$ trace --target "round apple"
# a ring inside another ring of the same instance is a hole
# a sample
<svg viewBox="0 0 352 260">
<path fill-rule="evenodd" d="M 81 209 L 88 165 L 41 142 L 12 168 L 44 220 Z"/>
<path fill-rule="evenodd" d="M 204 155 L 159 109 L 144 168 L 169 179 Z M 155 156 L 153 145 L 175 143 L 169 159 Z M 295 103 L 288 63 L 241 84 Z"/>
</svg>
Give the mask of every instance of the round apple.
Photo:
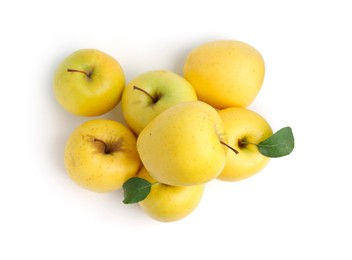
<svg viewBox="0 0 352 260">
<path fill-rule="evenodd" d="M 259 114 L 249 109 L 236 107 L 224 109 L 219 111 L 219 114 L 224 124 L 228 139 L 228 144 L 237 150 L 239 154 L 228 153 L 225 166 L 218 179 L 226 181 L 238 181 L 249 177 L 260 171 L 266 166 L 270 159 L 259 152 L 257 145 L 272 135 L 272 129 L 266 120 Z"/>
<path fill-rule="evenodd" d="M 136 138 L 132 132 L 127 127 L 116 121 L 104 119 L 98 119 L 85 122 L 75 129 L 67 141 L 64 153 L 64 164 L 67 172 L 72 179 L 81 186 L 90 190 L 98 192 L 106 192 L 115 190 L 121 188 L 124 182 L 138 173 L 141 163 L 136 148 Z"/>
<path fill-rule="evenodd" d="M 264 61 L 260 53 L 253 47 L 243 42 L 232 40 L 219 40 L 206 43 L 197 47 L 191 51 L 186 59 L 184 66 L 184 77 L 192 84 L 195 89 L 199 99 L 219 109 L 236 106 L 242 107 L 246 107 L 252 103 L 261 88 L 264 78 L 264 74 L 265 70 Z"/>
<path fill-rule="evenodd" d="M 151 217 L 156 220 L 163 222 L 170 222 L 177 221 L 184 218 L 193 212 L 196 208 L 200 202 L 203 194 L 205 185 L 203 184 L 192 186 L 182 187 L 172 186 L 160 183 L 154 183 L 157 181 L 151 177 L 146 169 L 143 167 L 138 173 L 137 177 L 142 178 L 152 183 L 151 190 L 147 197 L 143 200 L 139 202 L 140 207 Z"/>
<path fill-rule="evenodd" d="M 132 80 L 126 87 L 123 93 L 121 101 L 121 106 L 123 115 L 127 123 L 134 133 L 139 134 L 146 125 L 157 115 L 168 108 L 176 104 L 187 101 L 197 100 L 197 97 L 193 87 L 189 82 L 182 77 L 172 72 L 163 70 L 157 70 L 144 73 Z"/>
<path fill-rule="evenodd" d="M 153 178 L 162 183 L 174 186 L 188 186 L 202 184 L 212 180 L 220 174 L 224 167 L 226 160 L 227 147 L 222 144 L 227 142 L 227 139 L 223 123 L 219 115 L 215 109 L 206 103 L 199 101 L 190 101 L 174 105 L 161 113 L 152 120 L 142 131 L 138 137 L 137 142 L 137 149 L 143 164 Z"/>
<path fill-rule="evenodd" d="M 62 107 L 73 114 L 81 116 L 96 116 L 101 115 L 109 111 L 119 103 L 125 84 L 125 76 L 123 70 L 118 61 L 106 53 L 93 49 L 82 49 L 73 53 L 61 62 L 56 71 L 53 84 L 55 96 Z"/>
</svg>

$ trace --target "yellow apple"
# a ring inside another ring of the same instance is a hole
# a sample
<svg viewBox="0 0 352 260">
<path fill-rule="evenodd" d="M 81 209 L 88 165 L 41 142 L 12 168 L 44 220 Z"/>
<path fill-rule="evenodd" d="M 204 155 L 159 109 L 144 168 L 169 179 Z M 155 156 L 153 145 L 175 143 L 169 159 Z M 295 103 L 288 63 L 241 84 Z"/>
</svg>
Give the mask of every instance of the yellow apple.
<svg viewBox="0 0 352 260">
<path fill-rule="evenodd" d="M 193 86 L 189 82 L 182 77 L 170 71 L 160 70 L 156 70 L 143 73 L 132 80 L 126 87 L 123 93 L 121 101 L 121 107 L 123 115 L 129 127 L 137 134 L 157 115 L 168 108 L 176 104 L 187 101 L 198 100 Z"/>
<path fill-rule="evenodd" d="M 162 183 L 175 186 L 184 186 L 195 185 L 205 183 L 217 177 L 223 169 L 225 164 L 227 149 L 221 142 L 226 143 L 227 140 L 222 121 L 217 111 L 209 105 L 200 101 L 190 101 L 177 104 L 164 111 L 154 118 L 142 131 L 138 137 L 137 142 L 137 149 L 143 164 L 153 178 Z"/>
<path fill-rule="evenodd" d="M 90 190 L 98 192 L 109 192 L 121 188 L 124 182 L 137 174 L 141 164 L 136 148 L 136 138 L 132 132 L 127 127 L 116 121 L 104 119 L 94 119 L 86 122 L 77 127 L 70 136 L 66 144 L 64 155 L 64 164 L 67 172 L 72 179 L 81 186 Z"/>
<path fill-rule="evenodd" d="M 261 88 L 264 78 L 265 68 L 263 59 L 261 55 L 255 48 L 248 44 L 240 41 L 232 40 L 216 40 L 218 41 L 208 42 L 197 47 L 192 50 L 187 57 L 184 66 L 184 77 L 192 84 L 196 91 L 199 100 L 203 101 L 219 109 L 236 106 L 242 107 L 246 107 L 252 103 Z"/>
<path fill-rule="evenodd" d="M 73 114 L 81 116 L 96 116 L 104 114 L 113 108 L 119 103 L 125 84 L 125 76 L 122 68 L 116 59 L 105 53 L 95 49 L 82 49 L 73 53 L 67 57 L 61 62 L 56 71 L 53 84 L 55 96 L 62 107 Z"/>
<path fill-rule="evenodd" d="M 138 173 L 137 177 L 145 179 L 152 183 L 151 190 L 148 196 L 143 200 L 139 202 L 140 207 L 151 217 L 156 220 L 163 222 L 170 222 L 177 221 L 184 218 L 194 211 L 200 202 L 203 194 L 205 185 L 203 184 L 192 186 L 183 187 L 177 186 L 172 186 L 161 183 L 154 183 L 157 181 L 151 177 L 147 170 L 143 167 Z"/>
<path fill-rule="evenodd" d="M 218 179 L 226 181 L 238 181 L 249 177 L 260 171 L 266 166 L 270 159 L 260 153 L 256 145 L 263 141 L 272 135 L 272 130 L 269 124 L 262 116 L 255 112 L 246 108 L 234 107 L 225 109 L 219 111 L 219 114 L 224 124 L 228 139 L 228 144 L 237 150 L 239 153 L 235 155 L 232 153 L 228 153 L 225 166 Z"/>
</svg>

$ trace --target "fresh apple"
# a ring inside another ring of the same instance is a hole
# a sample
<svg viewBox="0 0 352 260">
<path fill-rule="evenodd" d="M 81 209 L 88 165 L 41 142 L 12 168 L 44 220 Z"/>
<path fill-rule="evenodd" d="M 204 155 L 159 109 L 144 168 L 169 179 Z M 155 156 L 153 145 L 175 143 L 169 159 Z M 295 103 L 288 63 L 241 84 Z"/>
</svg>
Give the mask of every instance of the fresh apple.
<svg viewBox="0 0 352 260">
<path fill-rule="evenodd" d="M 124 182 L 137 174 L 141 164 L 136 148 L 136 137 L 127 127 L 116 121 L 105 119 L 96 119 L 85 122 L 75 129 L 67 141 L 64 153 L 64 163 L 66 170 L 71 178 L 77 183 L 83 187 L 96 192 L 109 192 L 121 188 Z"/>
<path fill-rule="evenodd" d="M 152 183 L 151 190 L 147 197 L 143 200 L 139 202 L 140 207 L 151 217 L 156 220 L 163 222 L 173 222 L 184 218 L 194 211 L 200 202 L 203 194 L 205 185 L 203 184 L 192 186 L 183 187 L 177 186 L 172 186 L 156 182 L 156 180 L 151 177 L 147 170 L 143 167 L 138 173 L 137 177 L 142 178 Z"/>
<path fill-rule="evenodd" d="M 258 144 L 272 135 L 272 129 L 266 120 L 259 114 L 249 109 L 236 107 L 224 109 L 219 111 L 219 114 L 224 124 L 228 139 L 228 144 L 239 152 L 235 157 L 233 153 L 228 153 L 225 166 L 218 179 L 226 181 L 238 181 L 249 177 L 260 171 L 266 166 L 270 159 L 260 153 L 256 144 Z"/>
<path fill-rule="evenodd" d="M 73 114 L 81 116 L 96 116 L 101 115 L 109 111 L 119 103 L 125 84 L 125 76 L 122 68 L 116 59 L 105 53 L 95 49 L 82 49 L 73 53 L 64 59 L 58 67 L 55 74 L 53 84 L 55 96 L 62 107 Z"/>
<path fill-rule="evenodd" d="M 139 134 L 146 125 L 157 115 L 161 112 L 174 105 L 183 102 L 197 100 L 196 94 L 191 84 L 182 77 L 170 71 L 161 70 L 157 70 L 144 73 L 132 80 L 126 87 L 123 93 L 121 101 L 121 107 L 124 118 L 129 127 L 133 130 L 135 134 Z"/>
<path fill-rule="evenodd" d="M 184 66 L 184 77 L 192 84 L 196 91 L 199 100 L 206 102 L 216 108 L 221 109 L 234 106 L 239 107 L 247 107 L 252 103 L 261 88 L 264 78 L 265 68 L 263 59 L 260 53 L 253 47 L 243 42 L 232 40 L 216 40 L 218 41 L 208 42 L 197 47 L 192 50 L 187 57 Z"/>
<path fill-rule="evenodd" d="M 219 175 L 223 169 L 226 161 L 227 147 L 224 145 L 227 141 L 227 139 L 222 121 L 217 111 L 209 105 L 200 101 L 189 101 L 174 105 L 161 113 L 152 120 L 142 131 L 137 139 L 137 149 L 143 164 L 153 178 L 162 183 L 174 186 L 186 186 L 202 184 L 207 182 L 213 179 Z"/>
</svg>

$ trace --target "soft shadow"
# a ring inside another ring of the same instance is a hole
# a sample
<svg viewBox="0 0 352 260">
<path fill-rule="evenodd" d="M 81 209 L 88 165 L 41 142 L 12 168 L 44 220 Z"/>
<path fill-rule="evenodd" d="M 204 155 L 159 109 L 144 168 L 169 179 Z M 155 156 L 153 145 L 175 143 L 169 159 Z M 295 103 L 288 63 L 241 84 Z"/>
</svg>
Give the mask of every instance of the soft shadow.
<svg viewBox="0 0 352 260">
<path fill-rule="evenodd" d="M 126 125 L 126 123 L 123 116 L 121 108 L 121 101 L 117 106 L 107 113 L 101 116 L 101 118 L 103 118 L 117 121 L 121 123 Z"/>
<path fill-rule="evenodd" d="M 57 169 L 64 174 L 66 174 L 65 168 L 64 165 L 64 152 L 65 146 L 68 136 L 67 136 L 63 134 L 62 135 L 58 135 L 55 137 L 49 140 L 48 144 L 49 148 L 49 158 L 53 166 Z"/>
</svg>

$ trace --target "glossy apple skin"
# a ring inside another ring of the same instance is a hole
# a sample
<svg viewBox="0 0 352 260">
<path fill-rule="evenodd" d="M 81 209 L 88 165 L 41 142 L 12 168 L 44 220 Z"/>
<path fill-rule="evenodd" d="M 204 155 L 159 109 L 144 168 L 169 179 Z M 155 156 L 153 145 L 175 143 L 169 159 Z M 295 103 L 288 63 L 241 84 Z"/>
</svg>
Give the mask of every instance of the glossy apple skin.
<svg viewBox="0 0 352 260">
<path fill-rule="evenodd" d="M 220 141 L 227 142 L 227 140 L 222 121 L 216 110 L 206 103 L 199 101 L 190 101 L 175 105 L 166 110 L 153 119 L 142 131 L 138 137 L 137 142 L 137 149 L 143 164 L 153 178 L 162 183 L 174 186 L 188 186 L 202 184 L 210 181 L 219 175 L 225 165 L 227 149 Z"/>
<path fill-rule="evenodd" d="M 71 179 L 84 188 L 97 192 L 107 192 L 120 189 L 125 181 L 137 174 L 141 164 L 136 148 L 136 138 L 132 132 L 127 127 L 116 121 L 104 119 L 90 120 L 82 124 L 75 129 L 70 136 L 67 141 L 64 153 L 64 162 L 65 168 Z"/>
<path fill-rule="evenodd" d="M 269 124 L 262 116 L 255 112 L 245 108 L 234 107 L 225 109 L 219 111 L 219 114 L 224 124 L 226 133 L 228 137 L 228 144 L 234 148 L 239 152 L 238 155 L 229 151 L 227 155 L 225 167 L 222 172 L 217 178 L 226 181 L 237 181 L 245 179 L 261 171 L 268 163 L 270 159 L 262 155 L 255 144 L 257 144 L 263 141 L 272 135 L 272 130 Z M 239 145 L 239 142 L 241 140 L 250 142 L 254 144 Z"/>
<path fill-rule="evenodd" d="M 71 54 L 62 61 L 55 72 L 53 86 L 55 97 L 61 106 L 70 113 L 81 116 L 99 116 L 111 110 L 119 103 L 125 84 L 125 77 L 123 69 L 116 59 L 109 55 L 101 51 L 94 49 L 81 49 Z M 77 72 L 69 72 L 68 69 L 78 70 L 86 72 L 89 76 L 83 73 Z"/>
<path fill-rule="evenodd" d="M 156 180 L 152 178 L 145 168 L 143 167 L 136 176 L 145 179 L 154 184 L 152 185 L 151 190 L 147 198 L 138 203 L 145 213 L 146 212 L 149 216 L 158 221 L 165 222 L 171 222 L 178 221 L 184 218 L 190 214 L 196 209 L 200 202 L 204 192 L 205 185 L 203 184 L 192 186 L 183 187 L 166 185 L 161 183 L 156 183 L 155 184 Z"/>
<path fill-rule="evenodd" d="M 234 106 L 239 107 L 246 107 L 250 105 L 256 97 L 260 90 L 264 81 L 265 67 L 264 61 L 261 55 L 255 48 L 248 44 L 240 41 L 230 40 L 217 40 L 219 41 L 207 42 L 195 48 L 191 51 L 186 59 L 184 66 L 184 77 L 192 84 L 196 91 L 199 100 L 206 102 L 216 108 L 221 109 Z"/>
<path fill-rule="evenodd" d="M 146 72 L 138 76 L 128 83 L 123 93 L 121 101 L 121 108 L 125 120 L 134 133 L 139 134 L 146 125 L 156 116 L 168 108 L 176 104 L 183 102 L 197 100 L 197 96 L 193 87 L 187 80 L 177 74 L 170 71 L 161 70 L 152 71 Z M 139 90 L 134 89 L 134 85 L 140 88 L 158 100 L 155 102 L 145 93 Z"/>
</svg>

